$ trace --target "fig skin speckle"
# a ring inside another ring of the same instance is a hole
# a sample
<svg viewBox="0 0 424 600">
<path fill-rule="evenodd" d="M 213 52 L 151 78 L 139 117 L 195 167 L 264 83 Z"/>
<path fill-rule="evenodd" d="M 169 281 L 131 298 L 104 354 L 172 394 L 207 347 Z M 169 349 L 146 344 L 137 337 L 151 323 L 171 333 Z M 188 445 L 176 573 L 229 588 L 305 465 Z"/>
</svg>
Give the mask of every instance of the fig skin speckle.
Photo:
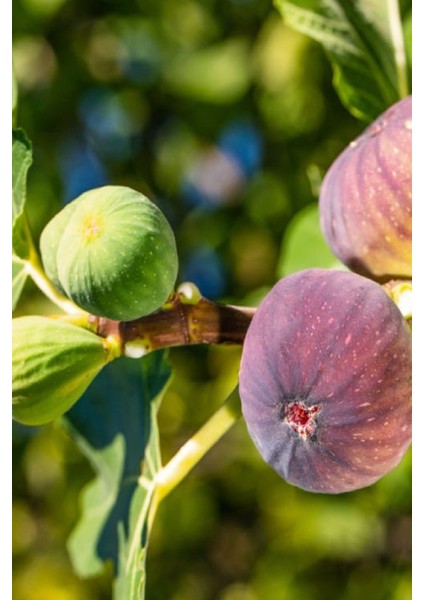
<svg viewBox="0 0 424 600">
<path fill-rule="evenodd" d="M 411 442 L 411 334 L 398 308 L 378 284 L 361 276 L 350 272 L 311 269 L 288 276 L 277 283 L 258 308 L 245 338 L 239 378 L 242 407 L 248 430 L 262 457 L 288 482 L 308 491 L 335 494 L 369 486 L 398 465 Z M 294 403 L 311 410 L 307 430 L 308 434 L 287 421 L 287 406 Z"/>
<path fill-rule="evenodd" d="M 411 278 L 412 272 L 412 96 L 407 96 L 388 109 L 339 155 L 330 167 L 322 183 L 319 202 L 321 227 L 327 242 L 336 256 L 352 270 L 381 282 L 399 278 Z"/>
</svg>

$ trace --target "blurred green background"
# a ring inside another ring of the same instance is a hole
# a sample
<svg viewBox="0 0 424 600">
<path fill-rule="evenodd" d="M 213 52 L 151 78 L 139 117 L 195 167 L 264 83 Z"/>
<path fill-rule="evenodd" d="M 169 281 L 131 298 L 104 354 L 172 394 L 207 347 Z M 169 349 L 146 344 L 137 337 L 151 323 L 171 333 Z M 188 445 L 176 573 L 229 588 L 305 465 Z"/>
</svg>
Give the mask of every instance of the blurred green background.
<svg viewBox="0 0 424 600">
<path fill-rule="evenodd" d="M 330 65 L 318 45 L 286 27 L 269 0 L 125 0 L 13 0 L 13 62 L 19 89 L 18 125 L 24 128 L 33 144 L 34 162 L 29 174 L 28 212 L 35 239 L 58 208 L 88 189 L 109 183 L 127 185 L 145 193 L 161 207 L 175 230 L 180 258 L 179 281 L 192 280 L 209 299 L 254 306 L 281 276 L 308 266 L 338 266 L 319 233 L 316 201 L 321 178 L 339 151 L 365 127 L 347 113 L 333 90 Z M 248 436 L 243 422 L 239 422 L 165 502 L 158 512 L 147 559 L 147 600 L 283 600 L 288 599 L 407 600 L 411 595 L 411 462 L 409 453 L 398 468 L 369 489 L 334 497 L 309 494 L 286 484 L 261 460 Z M 39 429 L 13 425 L 13 529 L 14 597 L 18 600 L 101 600 L 111 598 L 112 569 L 107 567 L 103 576 L 84 581 L 74 575 L 66 550 L 66 539 L 79 516 L 79 492 L 92 476 L 91 468 L 58 424 Z M 223 401 L 237 379 L 240 347 L 176 348 L 169 353 L 176 374 L 164 398 L 159 417 L 165 462 Z M 15 315 L 57 312 L 29 282 Z"/>
</svg>

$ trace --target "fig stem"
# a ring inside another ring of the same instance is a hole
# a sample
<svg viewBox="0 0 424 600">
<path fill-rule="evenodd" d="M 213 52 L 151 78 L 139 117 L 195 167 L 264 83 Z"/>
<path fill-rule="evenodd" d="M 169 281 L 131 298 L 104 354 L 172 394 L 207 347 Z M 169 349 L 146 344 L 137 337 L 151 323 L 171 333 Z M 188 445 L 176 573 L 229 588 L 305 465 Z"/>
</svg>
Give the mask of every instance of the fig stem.
<svg viewBox="0 0 424 600">
<path fill-rule="evenodd" d="M 238 420 L 242 414 L 238 385 L 231 393 L 223 404 L 208 420 L 177 452 L 166 465 L 159 470 L 153 480 L 148 483 L 147 494 L 137 520 L 140 535 L 142 526 L 147 516 L 147 532 L 146 539 L 149 539 L 155 516 L 160 503 L 185 478 L 204 456 L 225 434 Z M 134 543 L 130 549 L 127 565 L 132 557 L 137 548 Z M 140 477 L 139 485 L 146 485 Z M 140 539 L 139 535 L 134 537 L 134 541 Z"/>
<path fill-rule="evenodd" d="M 389 23 L 394 52 L 397 77 L 398 90 L 400 98 L 406 97 L 409 93 L 407 69 L 407 64 L 401 18 L 398 0 L 389 0 L 388 4 L 389 18 Z"/>
<path fill-rule="evenodd" d="M 223 404 L 209 419 L 180 449 L 173 457 L 157 474 L 155 480 L 156 488 L 154 502 L 156 506 L 180 483 L 205 455 L 241 417 L 241 404 L 239 394 L 238 385 L 231 393 Z"/>
<path fill-rule="evenodd" d="M 60 308 L 67 314 L 88 314 L 59 292 L 55 287 L 47 276 L 43 268 L 37 251 L 34 244 L 28 223 L 26 221 L 26 238 L 29 245 L 29 254 L 27 259 L 24 259 L 25 265 L 25 270 L 37 286 L 45 296 Z"/>
<path fill-rule="evenodd" d="M 242 344 L 254 313 L 256 309 L 217 304 L 202 297 L 194 304 L 187 304 L 176 294 L 171 303 L 164 308 L 150 315 L 129 322 L 113 321 L 100 317 L 90 317 L 91 327 L 100 335 L 104 337 L 111 335 L 119 337 L 125 349 L 125 354 L 134 358 L 138 358 L 154 350 L 175 346 L 201 344 L 219 344 L 223 343 Z"/>
<path fill-rule="evenodd" d="M 402 315 L 410 326 L 412 323 L 412 280 L 391 280 L 382 286 L 385 291 L 398 307 Z"/>
</svg>

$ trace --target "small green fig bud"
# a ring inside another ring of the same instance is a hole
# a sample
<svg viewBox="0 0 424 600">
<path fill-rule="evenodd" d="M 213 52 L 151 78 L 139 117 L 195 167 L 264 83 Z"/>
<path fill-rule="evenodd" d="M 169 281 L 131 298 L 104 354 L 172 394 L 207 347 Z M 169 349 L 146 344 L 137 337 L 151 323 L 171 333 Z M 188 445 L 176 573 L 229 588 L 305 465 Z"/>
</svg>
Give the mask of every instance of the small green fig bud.
<svg viewBox="0 0 424 600">
<path fill-rule="evenodd" d="M 40 316 L 24 316 L 12 320 L 12 415 L 15 420 L 26 425 L 40 425 L 48 423 L 66 412 L 81 396 L 93 379 L 106 364 L 120 354 L 120 348 L 114 340 L 101 338 L 90 331 L 64 321 Z"/>
<path fill-rule="evenodd" d="M 49 223 L 42 235 L 41 250 L 44 265 L 56 279 L 68 297 L 85 310 L 95 315 L 115 320 L 129 321 L 151 313 L 160 308 L 166 301 L 174 288 L 178 269 L 178 261 L 175 240 L 171 227 L 158 207 L 140 193 L 123 186 L 105 186 L 85 193 L 70 204 Z"/>
</svg>

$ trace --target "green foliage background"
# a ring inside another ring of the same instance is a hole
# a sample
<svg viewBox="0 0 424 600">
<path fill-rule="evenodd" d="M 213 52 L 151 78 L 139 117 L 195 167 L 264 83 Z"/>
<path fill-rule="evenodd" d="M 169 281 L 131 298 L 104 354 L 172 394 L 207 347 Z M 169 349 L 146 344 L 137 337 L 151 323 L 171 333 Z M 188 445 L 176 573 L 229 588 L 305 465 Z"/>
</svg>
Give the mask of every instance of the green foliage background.
<svg viewBox="0 0 424 600">
<path fill-rule="evenodd" d="M 366 126 L 349 115 L 333 89 L 331 65 L 319 45 L 286 26 L 270 0 L 125 0 L 15 0 L 13 61 L 19 93 L 17 120 L 33 144 L 33 161 L 28 180 L 28 215 L 36 240 L 47 221 L 63 204 L 89 188 L 108 183 L 130 185 L 158 202 L 176 233 L 181 265 L 180 280 L 193 279 L 208 297 L 236 304 L 257 304 L 269 288 L 283 275 L 309 266 L 339 266 L 322 240 L 318 227 L 316 201 L 321 178 L 340 150 Z M 371 488 L 335 497 L 308 494 L 286 484 L 261 460 L 248 436 L 243 422 L 239 422 L 159 508 L 147 556 L 147 600 L 227 600 L 344 599 L 405 600 L 410 597 L 411 486 L 409 454 L 398 468 Z M 13 523 L 14 597 L 18 600 L 98 600 L 110 598 L 112 569 L 107 566 L 102 576 L 81 580 L 73 573 L 65 543 L 80 514 L 79 493 L 92 478 L 92 469 L 59 425 L 32 429 L 14 424 L 13 471 Z M 159 420 L 164 463 L 222 402 L 237 380 L 240 347 L 197 347 L 173 349 L 169 354 L 176 373 L 160 405 Z M 58 312 L 27 280 L 16 314 L 49 314 Z"/>
</svg>

